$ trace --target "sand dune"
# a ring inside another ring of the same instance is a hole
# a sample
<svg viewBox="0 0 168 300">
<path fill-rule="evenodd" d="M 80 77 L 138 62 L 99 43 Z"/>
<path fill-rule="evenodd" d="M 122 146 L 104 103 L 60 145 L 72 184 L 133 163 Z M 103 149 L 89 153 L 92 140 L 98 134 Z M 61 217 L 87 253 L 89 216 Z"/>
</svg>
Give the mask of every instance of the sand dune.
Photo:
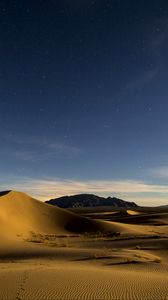
<svg viewBox="0 0 168 300">
<path fill-rule="evenodd" d="M 121 233 L 125 232 L 130 233 L 137 232 L 138 234 L 139 229 L 135 226 L 125 225 L 97 220 L 93 220 L 79 216 L 73 213 L 63 209 L 49 205 L 32 198 L 24 193 L 12 191 L 7 194 L 0 197 L 0 217 L 1 235 L 11 238 L 21 235 L 25 236 L 31 232 L 51 233 L 60 234 L 67 234 L 71 232 L 81 233 L 88 232 L 107 232 L 114 233 L 118 232 Z"/>
<path fill-rule="evenodd" d="M 114 223 L 97 220 L 93 220 L 79 216 L 63 209 L 49 205 L 32 198 L 24 193 L 13 191 L 7 193 L 3 193 L 0 198 L 0 229 L 1 227 L 0 236 L 1 240 L 0 251 L 0 258 L 9 257 L 25 257 L 41 255 L 45 255 L 41 248 L 33 247 L 31 243 L 28 244 L 24 241 L 28 241 L 41 244 L 58 245 L 62 245 L 67 243 L 67 241 L 57 242 L 54 240 L 59 236 L 66 236 L 74 234 L 79 234 L 100 233 L 104 234 L 109 233 L 112 235 L 118 234 L 138 234 L 140 229 L 135 226 L 127 225 L 112 222 Z"/>
<path fill-rule="evenodd" d="M 137 209 L 131 210 L 120 209 L 116 210 L 116 207 L 114 210 L 110 207 L 108 212 L 107 209 L 106 210 L 106 212 L 102 206 L 102 212 L 100 206 L 98 210 L 96 207 L 95 211 L 93 210 L 88 212 L 86 209 L 76 209 L 70 210 L 77 213 L 82 216 L 86 216 L 92 219 L 104 220 L 112 222 L 117 222 L 120 224 L 128 224 L 137 226 L 136 225 L 138 224 L 143 226 L 146 225 L 153 225 L 155 226 L 168 225 L 168 214 L 167 207 L 165 207 L 165 209 L 162 207 L 148 208 L 138 207 Z M 144 228 L 146 231 L 145 227 Z"/>
<path fill-rule="evenodd" d="M 99 224 L 78 216 L 73 213 L 67 211 L 57 207 L 52 207 L 49 205 L 32 198 L 25 194 L 20 192 L 11 191 L 7 194 L 0 197 L 0 217 L 1 233 L 7 237 L 14 237 L 14 235 L 26 235 L 29 231 L 38 232 L 51 233 L 62 234 L 70 232 L 81 232 L 83 227 L 86 230 L 98 230 Z M 101 228 L 101 222 L 100 225 Z"/>
<path fill-rule="evenodd" d="M 43 203 L 23 193 L 12 191 L 0 194 L 0 282 L 0 299 L 4 300 L 19 299 L 93 299 L 116 299 L 120 300 L 141 299 L 167 299 L 168 291 L 168 258 L 167 254 L 168 244 L 168 214 L 163 210 L 139 212 L 135 210 L 108 212 L 94 211 L 86 217 L 69 211 Z"/>
</svg>

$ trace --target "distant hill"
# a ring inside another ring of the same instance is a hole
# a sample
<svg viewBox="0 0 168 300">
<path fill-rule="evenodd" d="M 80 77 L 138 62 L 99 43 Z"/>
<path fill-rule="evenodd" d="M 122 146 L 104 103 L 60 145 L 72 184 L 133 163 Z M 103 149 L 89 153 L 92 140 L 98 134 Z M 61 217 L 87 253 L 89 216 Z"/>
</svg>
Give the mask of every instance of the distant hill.
<svg viewBox="0 0 168 300">
<path fill-rule="evenodd" d="M 77 195 L 69 196 L 65 196 L 58 198 L 52 199 L 48 201 L 46 201 L 46 203 L 63 208 L 85 207 L 107 206 L 122 207 L 137 207 L 136 203 L 132 202 L 125 201 L 121 199 L 119 199 L 115 197 L 110 197 L 106 198 L 97 196 L 92 194 L 79 194 Z"/>
</svg>

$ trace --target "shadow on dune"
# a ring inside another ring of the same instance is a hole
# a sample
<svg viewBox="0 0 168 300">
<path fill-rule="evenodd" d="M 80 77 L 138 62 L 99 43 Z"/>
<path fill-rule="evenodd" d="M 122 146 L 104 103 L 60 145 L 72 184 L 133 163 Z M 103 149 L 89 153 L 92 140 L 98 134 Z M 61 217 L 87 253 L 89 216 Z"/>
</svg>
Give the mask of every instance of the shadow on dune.
<svg viewBox="0 0 168 300">
<path fill-rule="evenodd" d="M 12 191 L 10 190 L 6 190 L 8 191 L 0 191 L 0 197 L 6 195 Z"/>
<path fill-rule="evenodd" d="M 103 219 L 106 221 L 116 222 L 126 224 L 133 224 L 138 225 L 136 224 L 143 225 L 153 225 L 158 226 L 167 225 L 168 223 L 168 213 L 160 213 L 156 214 L 152 213 L 154 214 L 147 214 L 141 215 L 143 214 L 135 215 L 128 215 L 124 214 L 121 216 L 120 214 L 113 216 L 115 215 L 107 215 L 104 217 L 96 218 L 99 219 Z"/>
<path fill-rule="evenodd" d="M 101 229 L 100 225 L 98 224 L 93 220 L 91 220 L 87 218 L 81 218 L 81 217 L 77 219 L 72 218 L 68 223 L 67 222 L 66 229 L 67 231 L 76 233 L 80 233 L 80 234 L 88 232 L 89 233 L 95 233 L 100 231 Z"/>
<path fill-rule="evenodd" d="M 15 250 L 10 251 L 6 253 L 1 253 L 0 256 L 0 263 L 3 263 L 4 261 L 8 262 L 7 261 L 17 260 L 16 261 L 32 259 L 42 259 L 40 258 L 52 259 L 61 258 L 60 250 L 58 249 L 52 249 L 54 250 L 53 252 L 51 248 L 47 250 L 45 247 L 44 251 L 40 251 L 40 249 L 34 249 L 32 252 L 29 248 L 29 250 L 25 251 L 25 249 L 21 249 L 19 252 L 18 248 L 15 252 Z"/>
</svg>

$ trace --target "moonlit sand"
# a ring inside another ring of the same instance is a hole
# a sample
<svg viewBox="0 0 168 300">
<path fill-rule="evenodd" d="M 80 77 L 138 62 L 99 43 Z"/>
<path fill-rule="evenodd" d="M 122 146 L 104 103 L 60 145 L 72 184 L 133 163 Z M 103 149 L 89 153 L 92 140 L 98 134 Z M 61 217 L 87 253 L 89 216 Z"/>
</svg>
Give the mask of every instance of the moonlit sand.
<svg viewBox="0 0 168 300">
<path fill-rule="evenodd" d="M 0 197 L 0 285 L 0 299 L 4 300 L 19 299 L 117 299 L 167 299 L 168 293 L 168 257 L 167 253 L 168 245 L 168 210 L 162 208 L 153 210 L 149 209 L 140 209 L 120 211 L 112 210 L 106 211 L 102 209 L 91 211 L 74 209 L 74 212 L 57 208 L 34 199 L 23 193 L 12 191 Z"/>
</svg>

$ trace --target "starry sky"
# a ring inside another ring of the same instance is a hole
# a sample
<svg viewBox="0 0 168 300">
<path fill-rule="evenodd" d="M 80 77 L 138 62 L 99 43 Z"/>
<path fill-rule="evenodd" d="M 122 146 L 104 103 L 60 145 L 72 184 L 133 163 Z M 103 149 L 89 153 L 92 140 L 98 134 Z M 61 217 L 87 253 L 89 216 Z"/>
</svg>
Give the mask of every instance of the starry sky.
<svg viewBox="0 0 168 300">
<path fill-rule="evenodd" d="M 0 0 L 0 189 L 13 189 L 22 190 L 43 200 L 55 196 L 87 192 L 105 196 L 118 196 L 126 200 L 133 200 L 142 205 L 155 205 L 168 204 L 168 40 L 168 0 L 60 0 L 31 0 L 27 1 L 13 0 Z"/>
</svg>

